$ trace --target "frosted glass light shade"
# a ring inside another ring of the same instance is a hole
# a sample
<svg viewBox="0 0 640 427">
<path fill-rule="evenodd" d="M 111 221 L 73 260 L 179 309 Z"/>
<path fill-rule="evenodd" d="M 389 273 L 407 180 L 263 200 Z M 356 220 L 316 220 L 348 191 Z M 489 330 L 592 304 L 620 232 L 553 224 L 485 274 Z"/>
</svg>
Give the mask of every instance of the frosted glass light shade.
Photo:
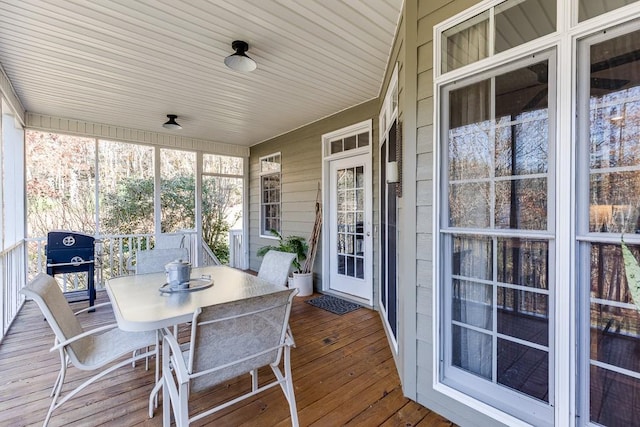
<svg viewBox="0 0 640 427">
<path fill-rule="evenodd" d="M 399 182 L 398 165 L 399 164 L 395 161 L 391 162 L 386 163 L 386 179 L 387 183 L 395 183 Z"/>
<path fill-rule="evenodd" d="M 256 69 L 257 65 L 255 61 L 249 57 L 243 54 L 234 54 L 225 58 L 224 62 L 226 66 L 233 70 L 243 72 L 250 72 Z"/>
<path fill-rule="evenodd" d="M 248 50 L 248 44 L 243 41 L 237 40 L 232 43 L 232 47 L 236 52 L 229 56 L 227 56 L 224 60 L 225 65 L 231 69 L 236 71 L 243 72 L 250 72 L 256 69 L 257 65 L 255 61 L 248 56 L 244 53 Z"/>
<path fill-rule="evenodd" d="M 182 129 L 181 125 L 179 125 L 176 121 L 177 115 L 170 114 L 166 116 L 170 119 L 162 125 L 165 129 L 176 130 Z"/>
</svg>

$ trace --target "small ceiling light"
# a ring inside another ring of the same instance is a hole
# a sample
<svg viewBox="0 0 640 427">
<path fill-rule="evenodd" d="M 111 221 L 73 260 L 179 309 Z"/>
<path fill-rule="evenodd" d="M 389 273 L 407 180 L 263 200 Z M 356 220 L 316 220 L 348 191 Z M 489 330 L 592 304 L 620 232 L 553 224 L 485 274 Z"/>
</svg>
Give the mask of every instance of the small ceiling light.
<svg viewBox="0 0 640 427">
<path fill-rule="evenodd" d="M 247 43 L 243 41 L 237 40 L 232 42 L 232 47 L 236 52 L 231 55 L 226 57 L 224 60 L 225 65 L 233 70 L 243 72 L 249 72 L 255 70 L 257 66 L 256 62 L 244 53 L 250 48 Z"/>
<path fill-rule="evenodd" d="M 164 122 L 163 127 L 169 129 L 173 130 L 177 130 L 182 129 L 181 125 L 179 125 L 176 121 L 177 115 L 171 114 L 166 115 L 169 119 L 165 124 Z"/>
</svg>

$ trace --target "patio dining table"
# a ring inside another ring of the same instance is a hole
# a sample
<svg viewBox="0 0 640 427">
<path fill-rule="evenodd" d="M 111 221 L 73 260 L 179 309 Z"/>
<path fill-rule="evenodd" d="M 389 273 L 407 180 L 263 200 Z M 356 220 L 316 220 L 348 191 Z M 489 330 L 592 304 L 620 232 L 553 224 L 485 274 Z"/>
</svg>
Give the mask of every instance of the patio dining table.
<svg viewBox="0 0 640 427">
<path fill-rule="evenodd" d="M 274 293 L 286 289 L 285 287 L 271 284 L 255 276 L 227 266 L 194 267 L 191 272 L 191 277 L 196 285 L 189 289 L 181 289 L 171 292 L 161 292 L 161 288 L 166 284 L 166 273 L 143 274 L 126 276 L 109 279 L 106 284 L 106 289 L 113 306 L 114 315 L 120 329 L 128 331 L 142 331 L 159 330 L 192 320 L 193 313 L 198 308 L 233 302 Z M 207 285 L 211 280 L 211 286 Z"/>
<path fill-rule="evenodd" d="M 272 284 L 255 276 L 227 266 L 209 266 L 192 269 L 191 276 L 193 287 L 186 289 L 177 289 L 173 291 L 167 287 L 165 273 L 156 273 L 125 276 L 109 279 L 106 284 L 107 292 L 112 304 L 115 317 L 119 328 L 126 331 L 146 331 L 157 330 L 161 333 L 169 333 L 169 328 L 192 320 L 194 311 L 199 308 L 240 301 L 281 291 L 286 287 Z M 162 379 L 154 385 L 149 398 L 149 416 L 153 417 L 153 406 L 157 406 L 157 395 L 163 384 Z M 155 361 L 159 366 L 161 361 Z"/>
</svg>

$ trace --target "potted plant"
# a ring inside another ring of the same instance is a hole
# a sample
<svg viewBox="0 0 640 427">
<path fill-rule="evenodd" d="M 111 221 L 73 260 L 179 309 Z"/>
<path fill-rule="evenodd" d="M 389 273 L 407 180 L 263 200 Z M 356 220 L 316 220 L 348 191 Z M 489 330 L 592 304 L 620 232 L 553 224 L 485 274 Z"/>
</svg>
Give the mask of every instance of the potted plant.
<svg viewBox="0 0 640 427">
<path fill-rule="evenodd" d="M 299 289 L 298 296 L 307 296 L 313 293 L 313 272 L 303 272 L 302 262 L 306 260 L 309 247 L 304 237 L 294 235 L 285 237 L 275 230 L 270 230 L 271 234 L 278 238 L 278 244 L 265 246 L 258 249 L 257 255 L 261 257 L 265 255 L 268 251 L 273 250 L 283 252 L 294 253 L 296 256 L 292 263 L 293 269 L 293 275 L 289 280 L 289 286 L 295 288 Z"/>
</svg>

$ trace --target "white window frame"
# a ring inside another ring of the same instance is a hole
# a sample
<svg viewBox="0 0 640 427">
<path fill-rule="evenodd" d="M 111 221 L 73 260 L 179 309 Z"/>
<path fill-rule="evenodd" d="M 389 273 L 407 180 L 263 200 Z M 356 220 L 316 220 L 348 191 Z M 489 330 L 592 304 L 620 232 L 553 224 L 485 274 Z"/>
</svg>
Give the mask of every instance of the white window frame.
<svg viewBox="0 0 640 427">
<path fill-rule="evenodd" d="M 373 143 L 372 140 L 372 120 L 366 120 L 326 134 L 322 135 L 323 160 L 327 161 L 361 154 L 371 152 Z M 357 135 L 364 133 L 369 133 L 369 145 L 342 151 L 334 154 L 330 154 L 330 146 L 331 142 L 337 139 L 343 139 L 348 137 Z"/>
<path fill-rule="evenodd" d="M 246 206 L 248 206 L 247 173 L 247 158 L 223 154 L 197 152 L 197 158 L 196 193 L 199 195 L 196 207 L 196 228 L 198 232 L 198 241 L 202 242 L 202 227 L 203 221 L 202 210 L 202 202 L 203 180 L 210 177 L 219 178 L 227 178 L 240 179 L 242 182 L 242 233 L 240 242 L 248 242 L 248 218 Z M 207 155 L 225 157 L 230 157 L 242 160 L 242 174 L 230 174 L 215 172 L 208 172 L 204 171 L 204 157 Z M 234 249 L 232 239 L 231 230 L 229 230 L 229 262 L 232 267 L 248 268 L 248 245 L 243 245 L 241 259 L 233 259 Z"/>
<path fill-rule="evenodd" d="M 434 149 L 434 179 L 439 183 L 440 165 L 439 133 L 441 128 L 440 101 L 440 88 L 446 83 L 475 74 L 480 70 L 503 65 L 512 59 L 555 47 L 558 53 L 557 70 L 557 105 L 555 138 L 558 142 L 556 150 L 556 166 L 557 172 L 555 193 L 565 195 L 556 199 L 556 234 L 555 275 L 557 283 L 574 284 L 576 280 L 576 233 L 575 229 L 576 207 L 576 187 L 574 175 L 576 166 L 575 150 L 576 130 L 576 46 L 577 40 L 600 31 L 640 18 L 640 3 L 636 2 L 578 23 L 578 0 L 557 1 L 557 28 L 556 32 L 454 70 L 445 74 L 441 73 L 442 32 L 498 4 L 502 0 L 486 0 L 433 27 L 434 87 L 433 131 Z M 556 302 L 555 314 L 556 322 L 555 341 L 556 351 L 554 364 L 556 373 L 554 423 L 558 426 L 573 426 L 579 423 L 577 403 L 579 396 L 577 378 L 577 298 L 575 286 L 556 286 L 555 296 Z M 432 349 L 433 390 L 505 424 L 516 426 L 529 424 L 509 414 L 446 385 L 441 382 L 440 355 L 441 340 L 440 333 L 442 326 L 440 305 L 442 297 L 439 284 L 434 287 L 433 307 L 434 318 L 432 333 L 434 345 Z M 439 251 L 441 244 L 437 230 L 440 222 L 440 195 L 434 190 L 433 276 L 435 285 L 441 282 L 441 258 Z"/>
<path fill-rule="evenodd" d="M 556 280 L 553 269 L 555 260 L 554 239 L 554 183 L 555 179 L 554 164 L 554 153 L 555 145 L 553 137 L 555 106 L 554 98 L 550 98 L 548 124 L 550 131 L 550 137 L 548 141 L 548 172 L 540 175 L 547 179 L 548 211 L 547 230 L 505 229 L 497 228 L 493 222 L 487 228 L 477 229 L 450 227 L 440 224 L 437 229 L 439 235 L 453 235 L 478 234 L 494 239 L 501 237 L 543 240 L 548 242 L 549 266 L 549 283 L 548 296 L 550 340 L 546 350 L 552 357 L 555 353 L 555 347 L 552 338 L 555 330 L 554 313 L 554 293 Z M 546 404 L 495 384 L 488 392 L 475 394 L 485 394 L 483 398 L 497 406 L 504 401 L 504 407 L 516 411 L 527 408 L 529 413 L 541 414 L 548 412 L 547 421 L 552 418 L 554 389 L 554 359 L 550 357 L 549 364 L 549 385 L 550 403 Z M 555 52 L 538 52 L 533 59 L 531 56 L 516 59 L 511 63 L 487 70 L 474 73 L 462 82 L 465 86 L 469 83 L 486 80 L 542 60 L 548 60 L 550 72 L 555 66 Z M 483 390 L 483 384 L 487 384 L 484 379 L 478 379 L 468 374 L 461 374 L 451 364 L 451 356 L 447 346 L 438 357 L 445 363 L 441 367 L 441 376 L 443 381 L 446 368 L 452 369 L 446 381 L 457 383 L 476 390 Z M 440 191 L 442 195 L 440 218 L 447 218 L 446 210 L 448 193 L 445 183 L 441 182 Z M 441 345 L 447 345 L 444 335 L 450 336 L 452 327 L 451 318 L 441 324 Z M 441 255 L 441 265 L 444 269 L 440 273 L 441 279 L 451 278 L 451 272 L 444 268 L 445 256 Z M 459 80 L 441 86 L 441 90 L 455 90 Z M 554 80 L 549 78 L 549 94 L 555 93 Z M 449 304 L 450 300 L 446 292 L 442 292 L 442 304 Z M 496 270 L 497 249 L 494 242 L 493 263 Z M 528 421 L 541 426 L 542 420 L 533 418 Z M 491 335 L 498 335 L 494 320 Z M 443 137 L 447 126 L 444 120 L 441 124 Z M 444 241 L 438 254 L 450 253 L 449 249 L 443 251 Z M 542 346 L 529 342 L 530 347 L 545 349 Z M 493 176 L 488 179 L 493 182 L 500 181 L 498 177 Z M 494 353 L 492 362 L 495 366 L 498 355 Z M 443 99 L 442 110 L 447 111 L 448 107 Z M 492 91 L 488 96 L 494 96 Z M 439 280 L 438 286 L 442 286 Z"/>
<path fill-rule="evenodd" d="M 278 176 L 279 182 L 278 190 L 279 194 L 278 203 L 269 203 L 269 205 L 277 205 L 279 208 L 279 222 L 280 226 L 277 232 L 282 233 L 282 157 L 281 152 L 276 152 L 259 158 L 259 164 L 258 162 L 259 172 L 260 203 L 259 210 L 259 228 L 260 226 L 259 234 L 261 238 L 276 239 L 278 237 L 266 232 L 265 223 L 266 218 L 264 217 L 263 210 L 265 203 L 263 198 L 264 196 L 263 180 L 265 177 Z M 262 171 L 262 162 L 269 159 L 274 159 L 277 158 L 280 166 L 278 171 Z"/>
</svg>

